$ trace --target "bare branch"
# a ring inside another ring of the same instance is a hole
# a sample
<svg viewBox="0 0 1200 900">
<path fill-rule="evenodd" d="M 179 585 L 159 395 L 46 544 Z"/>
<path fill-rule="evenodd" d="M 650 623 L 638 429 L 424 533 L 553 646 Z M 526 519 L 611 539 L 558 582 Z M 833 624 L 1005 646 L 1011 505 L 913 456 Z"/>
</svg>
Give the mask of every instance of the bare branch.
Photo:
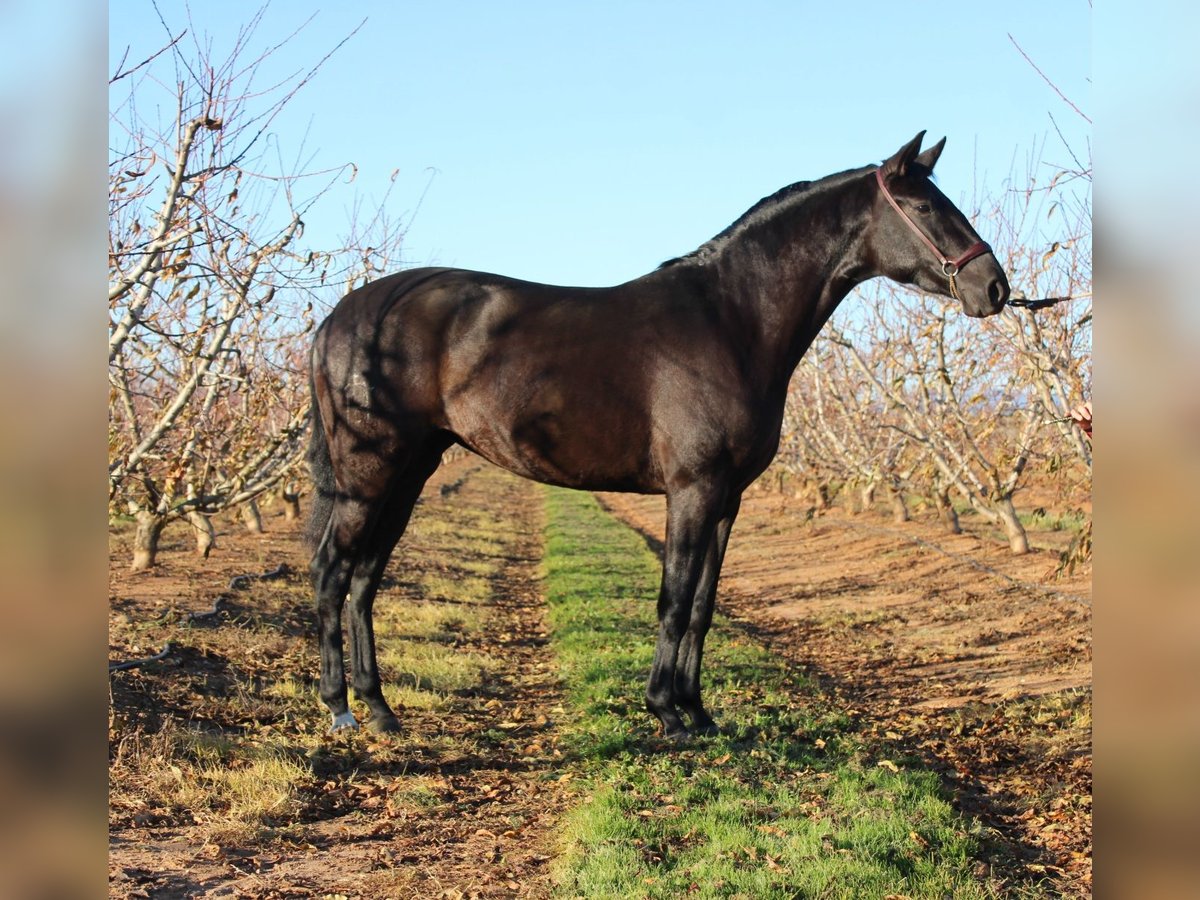
<svg viewBox="0 0 1200 900">
<path fill-rule="evenodd" d="M 1037 73 L 1055 92 L 1065 103 L 1090 125 L 1093 124 L 1091 118 L 1082 112 L 1034 62 L 1010 33 L 1007 34 L 1010 41 L 1026 61 Z"/>
<path fill-rule="evenodd" d="M 147 66 L 164 53 L 172 49 L 188 32 L 186 28 L 160 49 L 139 63 L 128 69 L 121 69 L 128 55 L 128 46 L 126 49 L 116 74 L 110 77 L 109 86 Z"/>
</svg>

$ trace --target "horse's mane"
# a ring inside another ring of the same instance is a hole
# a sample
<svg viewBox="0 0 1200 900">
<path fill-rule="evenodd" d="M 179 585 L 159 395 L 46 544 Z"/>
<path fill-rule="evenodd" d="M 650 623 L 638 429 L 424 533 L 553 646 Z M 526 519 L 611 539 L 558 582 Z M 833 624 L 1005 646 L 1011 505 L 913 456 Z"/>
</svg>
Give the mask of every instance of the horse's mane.
<svg viewBox="0 0 1200 900">
<path fill-rule="evenodd" d="M 683 263 L 703 262 L 716 254 L 745 231 L 805 202 L 815 196 L 837 188 L 859 177 L 865 172 L 873 170 L 875 166 L 865 166 L 830 175 L 814 181 L 802 181 L 791 184 L 760 200 L 726 228 L 692 252 L 663 262 L 659 269 Z"/>
</svg>

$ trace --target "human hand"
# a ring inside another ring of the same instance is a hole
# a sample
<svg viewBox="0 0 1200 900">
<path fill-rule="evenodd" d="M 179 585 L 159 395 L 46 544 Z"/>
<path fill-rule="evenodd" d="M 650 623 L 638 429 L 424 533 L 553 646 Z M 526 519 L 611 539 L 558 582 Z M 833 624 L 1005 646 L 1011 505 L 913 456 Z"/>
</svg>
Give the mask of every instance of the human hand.
<svg viewBox="0 0 1200 900">
<path fill-rule="evenodd" d="M 1092 435 L 1092 403 L 1088 401 L 1075 406 L 1069 413 L 1069 417 L 1078 424 L 1090 439 Z"/>
</svg>

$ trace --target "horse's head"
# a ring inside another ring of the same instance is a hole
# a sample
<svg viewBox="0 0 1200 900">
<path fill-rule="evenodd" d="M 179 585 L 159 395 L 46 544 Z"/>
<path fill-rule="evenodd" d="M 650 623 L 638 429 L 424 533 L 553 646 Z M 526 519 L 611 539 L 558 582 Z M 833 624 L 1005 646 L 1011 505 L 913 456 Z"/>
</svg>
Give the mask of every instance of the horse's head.
<svg viewBox="0 0 1200 900">
<path fill-rule="evenodd" d="M 926 292 L 958 298 L 967 316 L 982 317 L 998 313 L 1007 301 L 1010 290 L 1007 277 L 988 245 L 980 238 L 961 211 L 932 183 L 930 176 L 945 144 L 945 138 L 922 152 L 923 130 L 881 165 L 874 176 L 878 192 L 872 242 L 881 273 L 897 281 L 917 286 Z"/>
</svg>

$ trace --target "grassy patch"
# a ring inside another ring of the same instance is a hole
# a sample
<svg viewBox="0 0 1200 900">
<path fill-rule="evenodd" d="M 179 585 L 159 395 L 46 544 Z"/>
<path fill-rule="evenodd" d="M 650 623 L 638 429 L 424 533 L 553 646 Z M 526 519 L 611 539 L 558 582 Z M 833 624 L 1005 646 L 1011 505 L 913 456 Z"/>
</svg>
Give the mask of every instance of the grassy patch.
<svg viewBox="0 0 1200 900">
<path fill-rule="evenodd" d="M 291 826 L 301 807 L 301 789 L 313 779 L 301 745 L 283 738 L 269 739 L 248 738 L 172 723 L 153 735 L 138 733 L 120 745 L 113 766 L 112 800 L 115 808 L 136 824 L 197 825 L 199 840 L 227 844 L 259 841 Z"/>
<path fill-rule="evenodd" d="M 1074 533 L 1079 533 L 1089 518 L 1080 510 L 1074 510 L 1060 513 L 1050 512 L 1041 507 L 1031 512 L 1018 513 L 1018 517 L 1023 526 L 1029 529 L 1041 531 L 1064 531 Z"/>
<path fill-rule="evenodd" d="M 953 812 L 932 773 L 907 769 L 905 759 L 878 758 L 845 713 L 835 709 L 814 684 L 806 683 L 719 616 L 706 649 L 706 698 L 726 733 L 681 751 L 662 744 L 652 717 L 643 712 L 642 690 L 653 652 L 658 564 L 638 537 L 606 514 L 590 495 L 548 490 L 545 577 L 554 641 L 571 707 L 565 744 L 583 768 L 578 806 L 566 816 L 557 880 L 564 896 L 641 897 L 845 897 L 976 898 L 996 896 L 996 889 L 973 874 L 976 830 Z"/>
<path fill-rule="evenodd" d="M 491 590 L 488 578 L 465 574 L 455 565 L 455 571 L 447 575 L 439 574 L 425 574 L 420 577 L 419 584 L 423 595 L 432 600 L 451 601 L 461 603 L 482 603 L 490 596 Z"/>
<path fill-rule="evenodd" d="M 482 655 L 442 644 L 396 639 L 389 636 L 386 645 L 381 640 L 377 655 L 382 679 L 388 684 L 442 694 L 465 689 L 479 683 L 488 666 L 488 660 Z"/>
</svg>

